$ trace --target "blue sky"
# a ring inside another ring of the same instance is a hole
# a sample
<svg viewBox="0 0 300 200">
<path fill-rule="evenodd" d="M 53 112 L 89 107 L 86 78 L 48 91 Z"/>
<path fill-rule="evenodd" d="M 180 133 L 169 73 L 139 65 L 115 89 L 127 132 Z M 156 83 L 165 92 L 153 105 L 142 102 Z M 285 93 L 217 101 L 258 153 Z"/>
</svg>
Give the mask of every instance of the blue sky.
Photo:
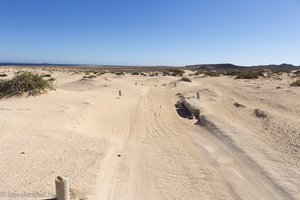
<svg viewBox="0 0 300 200">
<path fill-rule="evenodd" d="M 61 63 L 147 65 L 183 65 L 201 63 L 233 63 L 243 65 L 270 64 L 290 63 L 300 65 L 300 0 L 102 0 L 0 0 L 0 62 L 38 62 Z"/>
</svg>

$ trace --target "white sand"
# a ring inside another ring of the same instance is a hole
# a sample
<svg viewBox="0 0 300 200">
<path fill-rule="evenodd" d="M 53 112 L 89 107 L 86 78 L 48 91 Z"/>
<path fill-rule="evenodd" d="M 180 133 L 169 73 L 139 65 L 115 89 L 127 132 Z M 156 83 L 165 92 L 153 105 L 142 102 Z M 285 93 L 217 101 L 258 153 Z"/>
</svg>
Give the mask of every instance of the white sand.
<svg viewBox="0 0 300 200">
<path fill-rule="evenodd" d="M 53 71 L 52 76 L 58 80 L 58 89 L 37 97 L 16 97 L 0 100 L 0 193 L 40 193 L 44 198 L 49 198 L 55 194 L 54 180 L 57 175 L 65 175 L 70 177 L 72 192 L 88 199 L 110 200 L 143 199 L 190 199 L 300 199 L 300 89 L 287 86 L 290 78 L 283 76 L 281 81 L 273 78 L 245 81 L 226 77 L 212 78 L 208 77 L 202 78 L 190 76 L 193 82 L 177 82 L 177 88 L 173 84 L 179 77 L 150 77 L 126 75 L 122 76 L 106 74 L 94 80 L 81 80 L 83 74 L 74 75 L 70 73 Z M 196 126 L 197 119 L 191 120 L 179 116 L 174 105 L 178 99 L 177 92 L 189 96 L 195 96 L 198 90 L 200 94 L 201 115 L 205 115 L 208 126 Z M 266 111 L 268 118 L 256 118 L 252 111 L 257 108 Z M 1 68 L 0 72 L 13 73 L 13 68 Z M 234 102 L 244 104 L 245 108 L 233 106 Z M 122 96 L 118 97 L 118 90 L 122 90 Z"/>
</svg>

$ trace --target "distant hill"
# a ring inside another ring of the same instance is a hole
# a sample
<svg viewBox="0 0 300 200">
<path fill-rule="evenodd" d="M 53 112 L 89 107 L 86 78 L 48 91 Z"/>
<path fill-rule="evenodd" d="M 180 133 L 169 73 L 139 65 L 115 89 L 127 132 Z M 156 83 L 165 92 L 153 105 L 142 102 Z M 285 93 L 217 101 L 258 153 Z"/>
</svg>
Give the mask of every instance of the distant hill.
<svg viewBox="0 0 300 200">
<path fill-rule="evenodd" d="M 191 65 L 185 66 L 185 68 L 196 69 L 194 70 L 213 71 L 225 71 L 244 70 L 258 70 L 262 69 L 277 70 L 295 70 L 300 69 L 300 66 L 295 66 L 290 64 L 272 65 L 266 65 L 248 66 L 241 66 L 228 63 L 223 63 L 225 64 L 203 64 Z"/>
</svg>

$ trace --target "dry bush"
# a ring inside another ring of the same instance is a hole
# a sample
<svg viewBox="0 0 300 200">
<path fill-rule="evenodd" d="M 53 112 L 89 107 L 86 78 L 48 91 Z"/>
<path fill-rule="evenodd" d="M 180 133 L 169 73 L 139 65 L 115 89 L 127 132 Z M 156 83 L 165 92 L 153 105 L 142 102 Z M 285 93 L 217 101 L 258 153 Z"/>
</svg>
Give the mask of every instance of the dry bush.
<svg viewBox="0 0 300 200">
<path fill-rule="evenodd" d="M 180 69 L 169 69 L 167 70 L 162 72 L 162 75 L 165 76 L 183 76 L 184 71 Z"/>
<path fill-rule="evenodd" d="M 130 74 L 135 75 L 139 75 L 141 73 L 137 72 L 133 72 Z"/>
<path fill-rule="evenodd" d="M 83 79 L 94 79 L 98 77 L 95 75 L 89 75 L 87 76 L 83 76 Z"/>
<path fill-rule="evenodd" d="M 44 80 L 42 76 L 36 73 L 28 72 L 19 72 L 15 74 L 15 75 L 12 79 L 8 80 L 1 80 L 0 83 L 0 98 L 7 97 L 16 96 L 20 96 L 24 94 L 24 93 L 28 93 L 28 96 L 34 96 L 47 92 L 48 90 L 52 90 L 54 89 L 53 82 L 54 81 Z"/>
<path fill-rule="evenodd" d="M 296 71 L 294 73 L 296 77 L 300 77 L 300 70 Z"/>
<path fill-rule="evenodd" d="M 260 77 L 258 76 L 264 76 L 259 72 L 249 71 L 245 71 L 240 73 L 236 76 L 236 79 L 256 79 Z"/>
<path fill-rule="evenodd" d="M 182 76 L 181 81 L 189 82 L 192 82 L 189 78 L 185 77 L 183 77 Z"/>
<path fill-rule="evenodd" d="M 254 112 L 254 113 L 256 116 L 257 117 L 262 118 L 266 118 L 267 116 L 267 114 L 263 111 L 259 109 L 255 109 Z"/>
<path fill-rule="evenodd" d="M 211 71 L 209 72 L 204 73 L 208 76 L 215 77 L 219 77 L 222 75 L 220 74 L 222 73 L 218 72 Z"/>
<path fill-rule="evenodd" d="M 300 80 L 298 80 L 294 81 L 294 82 L 289 85 L 295 87 L 300 87 Z"/>
<path fill-rule="evenodd" d="M 40 76 L 45 77 L 51 77 L 51 74 L 43 74 Z"/>
<path fill-rule="evenodd" d="M 119 75 L 118 76 L 126 74 L 123 72 L 115 72 L 115 75 Z"/>
</svg>

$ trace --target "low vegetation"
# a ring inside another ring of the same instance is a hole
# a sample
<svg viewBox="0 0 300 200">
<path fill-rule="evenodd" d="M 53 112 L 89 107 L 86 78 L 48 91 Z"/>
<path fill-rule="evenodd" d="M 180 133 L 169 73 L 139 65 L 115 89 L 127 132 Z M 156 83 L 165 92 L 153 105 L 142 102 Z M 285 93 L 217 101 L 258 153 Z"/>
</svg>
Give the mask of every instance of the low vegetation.
<svg viewBox="0 0 300 200">
<path fill-rule="evenodd" d="M 7 97 L 16 96 L 20 96 L 26 93 L 30 96 L 35 96 L 46 92 L 54 89 L 53 81 L 48 80 L 44 80 L 42 76 L 36 73 L 28 72 L 17 72 L 19 73 L 15 73 L 15 75 L 12 79 L 6 80 L 0 80 L 0 98 Z"/>
<path fill-rule="evenodd" d="M 267 114 L 263 111 L 259 109 L 255 109 L 254 111 L 254 115 L 255 113 L 256 117 L 261 118 L 266 118 L 267 116 Z"/>
<path fill-rule="evenodd" d="M 204 73 L 208 76 L 213 77 L 219 77 L 222 75 L 220 74 L 222 73 L 218 72 L 211 71 L 209 72 Z"/>
<path fill-rule="evenodd" d="M 126 74 L 123 72 L 115 72 L 115 75 L 119 75 L 118 76 Z"/>
<path fill-rule="evenodd" d="M 40 76 L 45 77 L 51 77 L 51 74 L 43 74 Z"/>
<path fill-rule="evenodd" d="M 296 71 L 294 73 L 296 77 L 300 77 L 300 70 Z"/>
<path fill-rule="evenodd" d="M 162 75 L 165 76 L 183 76 L 184 71 L 180 69 L 169 69 L 167 70 L 162 72 Z"/>
<path fill-rule="evenodd" d="M 189 82 L 192 82 L 189 78 L 185 77 L 183 77 L 182 76 L 181 81 Z"/>
<path fill-rule="evenodd" d="M 88 76 L 83 76 L 83 79 L 94 79 L 98 77 L 95 75 L 86 75 Z"/>
<path fill-rule="evenodd" d="M 296 87 L 300 87 L 300 79 L 298 80 L 297 80 L 291 83 L 290 86 Z"/>
<path fill-rule="evenodd" d="M 0 74 L 0 77 L 7 77 L 7 74 Z"/>
<path fill-rule="evenodd" d="M 236 79 L 256 79 L 260 77 L 258 76 L 263 76 L 260 72 L 250 71 L 243 71 L 245 72 L 240 72 L 236 77 Z"/>
<path fill-rule="evenodd" d="M 135 75 L 139 75 L 141 73 L 137 72 L 133 72 L 130 74 Z"/>
</svg>

